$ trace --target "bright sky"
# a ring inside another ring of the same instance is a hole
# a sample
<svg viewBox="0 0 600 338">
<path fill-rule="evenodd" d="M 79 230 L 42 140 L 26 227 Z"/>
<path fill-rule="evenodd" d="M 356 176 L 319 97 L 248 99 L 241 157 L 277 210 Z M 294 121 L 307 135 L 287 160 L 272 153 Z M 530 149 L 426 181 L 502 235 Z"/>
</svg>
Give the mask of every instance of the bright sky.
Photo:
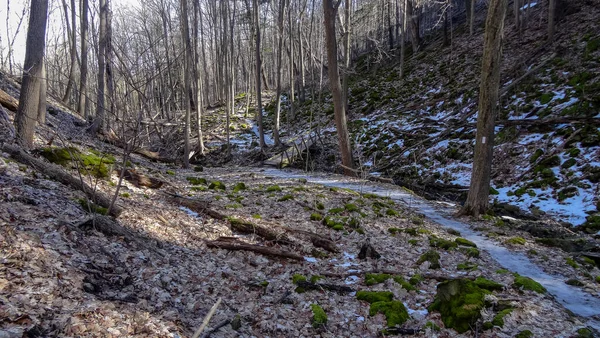
<svg viewBox="0 0 600 338">
<path fill-rule="evenodd" d="M 25 45 L 29 13 L 29 8 L 25 8 L 29 2 L 28 0 L 0 0 L 0 51 L 5 59 L 8 54 L 8 40 L 14 40 L 13 48 L 14 62 L 19 69 L 24 60 L 25 54 Z M 49 0 L 49 13 L 47 37 L 47 44 L 52 43 L 57 36 L 63 36 L 62 19 L 62 2 L 59 0 Z M 129 5 L 135 6 L 139 4 L 139 0 L 110 0 L 114 10 L 116 6 Z M 90 7 L 97 6 L 97 0 L 90 0 Z M 19 28 L 19 21 L 23 20 Z M 71 1 L 66 1 L 69 6 Z M 18 34 L 14 36 L 18 29 Z"/>
</svg>

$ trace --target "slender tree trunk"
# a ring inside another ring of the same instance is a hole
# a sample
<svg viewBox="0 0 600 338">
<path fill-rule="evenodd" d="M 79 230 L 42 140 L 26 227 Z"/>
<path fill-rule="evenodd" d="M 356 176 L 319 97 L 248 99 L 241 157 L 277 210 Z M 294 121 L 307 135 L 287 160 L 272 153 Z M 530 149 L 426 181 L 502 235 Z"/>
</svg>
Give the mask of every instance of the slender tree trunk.
<svg viewBox="0 0 600 338">
<path fill-rule="evenodd" d="M 65 19 L 68 33 L 70 37 L 70 69 L 68 77 L 67 84 L 64 95 L 62 99 L 63 103 L 68 103 L 69 97 L 71 95 L 71 91 L 74 85 L 76 72 L 77 43 L 76 24 L 76 17 L 75 0 L 71 0 L 71 24 L 69 24 L 68 10 L 66 0 L 62 0 L 63 6 L 65 13 Z M 71 29 L 68 27 L 72 25 Z"/>
<path fill-rule="evenodd" d="M 258 0 L 253 0 L 253 11 L 255 30 L 256 41 L 255 42 L 256 47 L 255 50 L 256 72 L 255 76 L 256 78 L 256 90 L 257 112 L 257 120 L 259 132 L 259 144 L 261 149 L 264 150 L 265 146 L 265 140 L 264 136 L 262 107 L 261 88 L 261 71 L 262 67 L 260 51 L 260 24 L 259 17 Z"/>
<path fill-rule="evenodd" d="M 418 22 L 415 17 L 418 16 L 414 13 L 413 0 L 408 0 L 406 3 L 407 18 L 408 17 L 411 34 L 411 41 L 413 50 L 413 54 L 417 52 L 419 48 L 420 44 L 420 38 L 419 27 Z"/>
<path fill-rule="evenodd" d="M 195 95 L 196 99 L 196 104 L 197 134 L 201 156 L 205 154 L 205 149 L 203 140 L 202 123 L 202 117 L 204 113 L 203 83 L 202 79 L 199 59 L 200 59 L 198 51 L 199 50 L 198 45 L 200 45 L 204 54 L 204 46 L 203 42 L 198 35 L 199 22 L 202 22 L 201 19 L 202 14 L 200 8 L 199 0 L 193 0 L 194 12 L 194 26 L 193 30 L 194 34 L 194 40 L 196 45 L 194 49 L 194 75 L 196 83 Z"/>
<path fill-rule="evenodd" d="M 476 141 L 475 145 L 473 166 L 470 187 L 466 202 L 459 213 L 477 216 L 487 211 L 489 204 L 489 195 L 492 163 L 493 157 L 494 126 L 498 108 L 499 89 L 504 21 L 507 5 L 507 0 L 491 0 L 489 5 L 485 29 L 483 57 L 479 100 Z"/>
<path fill-rule="evenodd" d="M 521 24 L 520 5 L 521 1 L 519 0 L 513 0 L 513 6 L 515 21 L 515 27 L 518 32 L 520 32 L 521 28 Z"/>
<path fill-rule="evenodd" d="M 345 0 L 344 15 L 344 24 L 345 26 L 343 34 L 344 40 L 344 64 L 345 70 L 342 76 L 342 88 L 343 100 L 345 107 L 346 113 L 349 109 L 349 91 L 348 86 L 349 78 L 348 73 L 350 69 L 351 61 L 351 21 L 350 23 L 351 15 L 351 7 L 350 0 Z"/>
<path fill-rule="evenodd" d="M 30 15 L 26 43 L 26 52 L 25 56 L 21 90 L 19 98 L 19 104 L 15 118 L 16 132 L 16 141 L 23 147 L 28 149 L 33 146 L 34 131 L 39 111 L 38 107 L 40 102 L 40 83 L 43 71 L 43 62 L 45 47 L 45 37 L 47 20 L 48 4 L 48 0 L 31 0 Z"/>
<path fill-rule="evenodd" d="M 275 146 L 280 146 L 279 129 L 280 125 L 281 103 L 281 93 L 282 71 L 281 73 L 283 54 L 283 44 L 284 22 L 284 16 L 285 12 L 286 0 L 279 0 L 278 16 L 278 20 L 277 24 L 278 26 L 277 57 L 276 80 L 276 94 L 277 100 L 276 105 L 275 120 L 273 130 L 273 134 L 274 138 Z"/>
<path fill-rule="evenodd" d="M 552 40 L 554 36 L 555 29 L 556 9 L 556 4 L 557 0 L 549 0 L 548 15 L 548 40 Z"/>
<path fill-rule="evenodd" d="M 185 111 L 184 132 L 184 143 L 183 166 L 185 168 L 189 168 L 190 140 L 189 141 L 191 114 L 191 104 L 189 95 L 191 86 L 191 80 L 190 75 L 191 67 L 191 47 L 189 31 L 187 0 L 180 0 L 181 26 L 181 32 L 183 41 L 184 55 L 184 59 L 183 63 L 184 69 L 184 92 L 183 96 L 186 112 Z"/>
<path fill-rule="evenodd" d="M 107 15 L 109 3 L 109 0 L 99 0 L 99 14 L 98 63 L 98 72 L 96 112 L 95 118 L 90 130 L 91 134 L 96 134 L 100 132 L 104 129 L 105 117 L 105 95 L 106 55 L 107 33 Z"/>
<path fill-rule="evenodd" d="M 79 91 L 79 95 L 77 109 L 78 113 L 88 119 L 86 106 L 87 102 L 87 86 L 88 64 L 88 19 L 89 5 L 88 0 L 81 0 L 80 12 L 81 30 L 81 63 L 80 68 Z"/>
<path fill-rule="evenodd" d="M 45 62 L 42 62 L 42 67 L 40 80 L 39 87 L 40 85 L 39 93 L 38 116 L 37 120 L 40 125 L 45 125 L 46 121 L 47 101 L 47 79 L 46 66 Z"/>
<path fill-rule="evenodd" d="M 327 48 L 328 68 L 329 80 L 333 98 L 335 121 L 336 125 L 341 156 L 345 175 L 354 176 L 354 172 L 350 169 L 354 168 L 352 157 L 351 145 L 349 140 L 349 136 L 347 128 L 345 106 L 343 99 L 343 95 L 339 75 L 339 70 L 337 58 L 337 51 L 335 21 L 337 8 L 334 7 L 333 0 L 323 0 L 324 22 L 325 35 Z"/>
<path fill-rule="evenodd" d="M 292 16 L 291 18 L 293 8 L 291 2 L 289 7 L 288 5 L 288 19 L 289 41 L 289 49 L 288 53 L 289 61 L 289 66 L 290 94 L 289 98 L 290 108 L 288 112 L 287 121 L 288 131 L 291 127 L 291 123 L 295 118 L 295 80 L 294 57 L 294 41 L 292 21 Z"/>
<path fill-rule="evenodd" d="M 405 52 L 405 44 L 407 27 L 408 13 L 407 9 L 408 7 L 408 1 L 411 1 L 409 0 L 404 0 L 403 5 L 403 12 L 402 29 L 401 42 L 400 71 L 399 78 L 403 80 L 404 74 Z"/>
</svg>

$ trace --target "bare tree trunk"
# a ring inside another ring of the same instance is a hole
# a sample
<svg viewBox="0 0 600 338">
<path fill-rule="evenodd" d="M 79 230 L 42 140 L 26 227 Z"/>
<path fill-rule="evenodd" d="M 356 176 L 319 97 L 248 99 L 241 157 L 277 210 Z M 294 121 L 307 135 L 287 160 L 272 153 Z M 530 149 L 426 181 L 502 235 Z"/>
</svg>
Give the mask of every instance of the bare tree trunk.
<svg viewBox="0 0 600 338">
<path fill-rule="evenodd" d="M 348 71 L 349 73 L 351 62 L 351 24 L 350 20 L 351 12 L 350 14 L 351 8 L 350 0 L 345 0 L 344 15 L 344 25 L 345 25 L 343 33 L 344 41 L 344 64 L 345 70 L 342 76 L 342 88 L 343 100 L 345 107 L 345 111 L 348 111 L 349 107 L 348 91 L 349 83 L 348 85 L 349 80 Z"/>
<path fill-rule="evenodd" d="M 500 74 L 502 51 L 502 40 L 504 21 L 507 5 L 507 0 L 491 0 L 489 5 L 485 29 L 483 57 L 479 100 L 476 141 L 474 153 L 474 159 L 470 187 L 466 202 L 459 213 L 477 216 L 487 211 L 489 204 L 489 195 L 492 163 L 493 157 L 494 126 L 498 108 Z"/>
<path fill-rule="evenodd" d="M 189 33 L 188 13 L 187 4 L 187 0 L 180 0 L 181 20 L 181 32 L 183 41 L 184 55 L 184 93 L 183 97 L 186 111 L 185 113 L 184 132 L 184 143 L 183 166 L 185 168 L 189 168 L 189 161 L 190 145 L 189 140 L 190 128 L 191 104 L 189 95 L 191 86 L 190 72 L 191 70 L 191 49 Z"/>
<path fill-rule="evenodd" d="M 80 18 L 81 24 L 81 63 L 80 68 L 79 91 L 79 95 L 77 108 L 77 112 L 81 115 L 87 117 L 86 103 L 87 101 L 87 86 L 88 64 L 88 18 L 89 4 L 88 0 L 81 0 Z"/>
<path fill-rule="evenodd" d="M 204 55 L 204 42 L 199 38 L 198 33 L 199 17 L 201 18 L 202 14 L 200 10 L 199 0 L 193 0 L 194 12 L 194 40 L 196 44 L 194 51 L 195 58 L 194 59 L 195 64 L 194 69 L 194 73 L 196 84 L 195 94 L 196 100 L 197 136 L 201 155 L 205 154 L 204 142 L 203 141 L 202 122 L 202 118 L 204 111 L 203 84 L 200 67 L 198 49 L 198 45 L 201 44 L 202 51 Z M 206 68 L 204 70 L 206 73 Z"/>
<path fill-rule="evenodd" d="M 100 132 L 104 129 L 105 109 L 105 90 L 106 60 L 107 28 L 107 15 L 109 3 L 109 0 L 99 0 L 99 15 L 98 48 L 98 62 L 97 91 L 96 114 L 90 130 L 91 134 L 96 134 Z"/>
<path fill-rule="evenodd" d="M 265 146 L 265 142 L 263 125 L 262 112 L 261 84 L 261 71 L 262 67 L 260 51 L 260 26 L 258 4 L 258 0 L 253 0 L 253 8 L 256 42 L 255 54 L 256 68 L 256 90 L 257 112 L 257 120 L 259 132 L 259 143 L 260 147 L 264 150 Z"/>
<path fill-rule="evenodd" d="M 288 110 L 287 123 L 288 131 L 291 127 L 291 123 L 295 118 L 295 80 L 294 57 L 294 42 L 292 20 L 292 4 L 291 2 L 289 7 L 288 5 L 288 13 L 289 47 L 288 53 L 289 61 L 289 66 L 290 94 L 289 99 L 290 105 L 290 109 Z"/>
<path fill-rule="evenodd" d="M 409 0 L 404 0 L 403 5 L 403 18 L 402 25 L 401 46 L 400 67 L 400 71 L 399 78 L 403 80 L 404 74 L 405 52 L 405 44 L 407 27 L 408 13 L 407 9 L 408 7 L 408 1 L 411 1 Z"/>
<path fill-rule="evenodd" d="M 420 39 L 419 26 L 417 20 L 415 20 L 415 16 L 418 16 L 414 13 L 413 0 L 408 0 L 406 3 L 406 7 L 408 22 L 410 27 L 411 35 L 411 41 L 413 50 L 413 54 L 417 52 L 419 48 L 420 44 Z"/>
<path fill-rule="evenodd" d="M 46 66 L 45 62 L 42 62 L 42 67 L 40 80 L 39 87 L 40 85 L 39 93 L 38 116 L 37 120 L 40 125 L 45 125 L 46 121 L 47 101 L 47 81 Z"/>
<path fill-rule="evenodd" d="M 70 43 L 71 47 L 70 52 L 70 69 L 67 84 L 64 95 L 62 99 L 63 103 L 68 103 L 69 97 L 71 94 L 72 87 L 74 86 L 76 71 L 77 44 L 76 23 L 76 17 L 75 0 L 71 0 L 71 20 L 72 28 L 69 28 L 70 25 L 69 22 L 68 10 L 66 0 L 62 0 L 63 6 L 65 13 L 65 19 L 68 33 L 70 37 Z"/>
<path fill-rule="evenodd" d="M 337 58 L 337 51 L 335 21 L 337 8 L 334 7 L 333 0 L 324 0 L 323 3 L 325 34 L 327 48 L 328 66 L 329 81 L 333 98 L 335 121 L 336 125 L 341 156 L 345 175 L 354 176 L 352 154 L 347 127 L 345 107 L 343 95 L 339 75 L 339 70 Z"/>
<path fill-rule="evenodd" d="M 549 0 L 548 15 L 548 40 L 552 40 L 554 36 L 555 28 L 556 8 L 556 1 L 558 0 Z"/>
<path fill-rule="evenodd" d="M 38 108 L 40 100 L 40 80 L 42 77 L 45 46 L 45 37 L 47 20 L 48 4 L 48 0 L 31 0 L 30 15 L 26 43 L 26 51 L 24 63 L 24 69 L 18 109 L 15 117 L 16 137 L 17 142 L 23 147 L 28 149 L 32 147 L 35 127 L 38 115 Z"/>
<path fill-rule="evenodd" d="M 280 119 L 281 109 L 281 88 L 282 76 L 281 72 L 283 55 L 283 33 L 284 19 L 286 0 L 279 0 L 278 17 L 278 38 L 277 45 L 278 43 L 277 56 L 276 83 L 276 94 L 277 100 L 276 105 L 275 120 L 273 130 L 273 134 L 275 146 L 280 146 L 281 142 L 279 136 Z"/>
</svg>

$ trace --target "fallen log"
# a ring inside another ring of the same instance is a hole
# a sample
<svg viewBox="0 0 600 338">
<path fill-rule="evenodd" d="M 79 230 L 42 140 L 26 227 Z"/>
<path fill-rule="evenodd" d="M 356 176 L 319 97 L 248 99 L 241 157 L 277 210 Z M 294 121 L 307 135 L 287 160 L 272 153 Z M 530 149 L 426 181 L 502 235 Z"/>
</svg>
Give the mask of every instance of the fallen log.
<svg viewBox="0 0 600 338">
<path fill-rule="evenodd" d="M 213 218 L 229 222 L 233 230 L 245 233 L 252 233 L 268 240 L 272 240 L 284 244 L 296 244 L 287 234 L 296 235 L 308 240 L 315 246 L 326 250 L 333 253 L 339 252 L 334 242 L 317 234 L 308 231 L 291 228 L 277 224 L 271 223 L 264 225 L 255 223 L 247 220 L 229 216 L 211 208 L 209 203 L 207 202 L 189 198 L 175 194 L 164 192 L 173 197 L 179 204 L 188 208 L 193 211 L 205 214 Z"/>
<path fill-rule="evenodd" d="M 33 167 L 52 179 L 78 190 L 83 191 L 89 199 L 93 201 L 96 204 L 105 208 L 109 208 L 111 201 L 111 197 L 101 192 L 96 190 L 91 187 L 81 179 L 73 176 L 67 172 L 60 166 L 38 159 L 29 154 L 16 145 L 2 144 L 2 150 L 9 154 L 13 158 L 19 162 Z M 112 216 L 117 217 L 123 212 L 123 208 L 115 204 L 111 208 L 110 213 Z"/>
<path fill-rule="evenodd" d="M 212 248 L 216 248 L 232 250 L 239 250 L 256 252 L 264 255 L 271 256 L 287 258 L 302 261 L 304 260 L 304 257 L 293 253 L 269 247 L 254 245 L 249 244 L 236 241 L 228 241 L 215 240 L 213 241 L 206 241 L 207 246 Z"/>
<path fill-rule="evenodd" d="M 18 100 L 14 98 L 10 95 L 1 89 L 0 90 L 0 104 L 5 107 L 9 110 L 16 112 L 18 108 Z"/>
<path fill-rule="evenodd" d="M 150 177 L 140 173 L 133 169 L 128 169 L 125 171 L 124 178 L 131 182 L 138 187 L 140 186 L 155 189 L 161 188 L 164 183 L 163 181 L 152 177 Z"/>
</svg>

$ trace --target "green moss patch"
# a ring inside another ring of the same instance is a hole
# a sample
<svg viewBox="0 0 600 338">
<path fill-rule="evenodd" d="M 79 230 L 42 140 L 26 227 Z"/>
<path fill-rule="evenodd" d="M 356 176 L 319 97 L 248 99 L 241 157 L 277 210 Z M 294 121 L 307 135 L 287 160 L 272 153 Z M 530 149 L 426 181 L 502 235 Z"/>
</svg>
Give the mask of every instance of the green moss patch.
<svg viewBox="0 0 600 338">
<path fill-rule="evenodd" d="M 325 312 L 322 308 L 322 307 L 317 304 L 311 304 L 310 306 L 313 313 L 312 321 L 312 325 L 314 328 L 318 328 L 323 326 L 327 324 L 328 318 Z"/>
<path fill-rule="evenodd" d="M 523 330 L 516 334 L 514 338 L 530 338 L 534 337 L 533 333 L 529 330 Z"/>
<path fill-rule="evenodd" d="M 471 241 L 467 240 L 468 239 L 460 238 L 460 237 L 455 239 L 455 243 L 456 243 L 461 246 L 473 247 L 477 247 L 477 245 Z"/>
<path fill-rule="evenodd" d="M 457 246 L 459 245 L 455 242 L 441 238 L 435 236 L 431 236 L 429 240 L 431 246 L 434 247 L 443 249 L 448 250 L 459 247 Z"/>
<path fill-rule="evenodd" d="M 493 281 L 487 279 L 482 277 L 478 277 L 474 282 L 479 288 L 484 289 L 490 291 L 498 291 L 504 289 L 503 285 Z"/>
<path fill-rule="evenodd" d="M 233 187 L 233 191 L 234 193 L 238 193 L 239 192 L 247 189 L 247 188 L 245 184 L 246 183 L 240 182 Z"/>
<path fill-rule="evenodd" d="M 433 250 L 431 250 L 422 254 L 419 258 L 415 264 L 420 265 L 426 261 L 430 262 L 430 269 L 439 269 L 440 265 L 439 261 L 440 257 L 439 253 Z"/>
<path fill-rule="evenodd" d="M 409 318 L 407 310 L 403 303 L 399 301 L 382 301 L 380 302 L 376 302 L 371 304 L 369 311 L 369 315 L 372 316 L 376 315 L 377 313 L 381 313 L 385 315 L 386 319 L 387 326 L 390 327 L 399 326 L 405 323 Z"/>
<path fill-rule="evenodd" d="M 346 205 L 345 203 L 344 209 L 349 212 L 360 212 L 360 208 L 356 205 L 352 203 L 347 203 Z"/>
<path fill-rule="evenodd" d="M 472 271 L 477 269 L 477 264 L 469 262 L 463 262 L 465 263 L 461 263 L 457 264 L 457 270 L 468 271 Z"/>
<path fill-rule="evenodd" d="M 279 202 L 286 201 L 294 199 L 294 196 L 291 194 L 287 194 L 278 199 Z"/>
<path fill-rule="evenodd" d="M 521 276 L 517 274 L 514 280 L 513 287 L 518 288 L 516 289 L 530 290 L 541 294 L 546 293 L 547 290 L 540 284 L 532 279 L 528 277 Z"/>
<path fill-rule="evenodd" d="M 321 221 L 323 218 L 322 214 L 318 213 L 317 214 L 316 212 L 311 214 L 310 219 L 312 221 Z"/>
<path fill-rule="evenodd" d="M 436 311 L 440 312 L 442 320 L 447 328 L 452 328 L 461 333 L 468 331 L 476 322 L 481 316 L 481 311 L 484 306 L 484 297 L 489 291 L 480 288 L 472 281 L 465 279 L 455 279 L 442 282 L 437 287 L 437 293 L 434 301 L 429 308 L 430 311 Z"/>
<path fill-rule="evenodd" d="M 479 258 L 480 256 L 480 252 L 477 248 L 471 247 L 462 247 L 464 248 L 460 248 L 460 251 L 464 253 L 467 256 L 473 258 Z"/>
<path fill-rule="evenodd" d="M 214 190 L 226 190 L 226 185 L 220 181 L 212 181 L 209 186 L 208 188 Z"/>
<path fill-rule="evenodd" d="M 64 166 L 72 164 L 73 167 L 77 167 L 82 174 L 90 174 L 95 177 L 100 178 L 108 178 L 111 170 L 112 170 L 112 166 L 117 160 L 111 155 L 92 150 L 88 153 L 84 153 L 73 147 L 62 148 L 56 147 L 47 147 L 39 150 L 39 153 L 50 162 Z"/>
<path fill-rule="evenodd" d="M 504 317 L 512 313 L 513 309 L 512 308 L 506 309 L 505 309 L 501 311 L 493 317 L 492 323 L 494 326 L 503 327 L 504 325 Z"/>
<path fill-rule="evenodd" d="M 190 184 L 195 185 L 207 185 L 207 181 L 205 178 L 193 177 L 186 177 L 186 179 Z"/>
<path fill-rule="evenodd" d="M 381 283 L 391 278 L 392 276 L 388 274 L 381 274 L 367 273 L 365 276 L 365 283 L 368 287 L 369 286 Z"/>
<path fill-rule="evenodd" d="M 366 291 L 362 290 L 357 292 L 356 297 L 359 300 L 365 301 L 371 304 L 378 302 L 388 302 L 393 300 L 393 293 L 389 291 Z"/>
<path fill-rule="evenodd" d="M 272 185 L 268 187 L 267 186 L 266 192 L 278 192 L 282 191 L 281 187 L 278 185 Z"/>
<path fill-rule="evenodd" d="M 526 240 L 524 238 L 520 237 L 513 237 L 506 240 L 505 243 L 513 245 L 522 245 L 526 244 Z"/>
</svg>

